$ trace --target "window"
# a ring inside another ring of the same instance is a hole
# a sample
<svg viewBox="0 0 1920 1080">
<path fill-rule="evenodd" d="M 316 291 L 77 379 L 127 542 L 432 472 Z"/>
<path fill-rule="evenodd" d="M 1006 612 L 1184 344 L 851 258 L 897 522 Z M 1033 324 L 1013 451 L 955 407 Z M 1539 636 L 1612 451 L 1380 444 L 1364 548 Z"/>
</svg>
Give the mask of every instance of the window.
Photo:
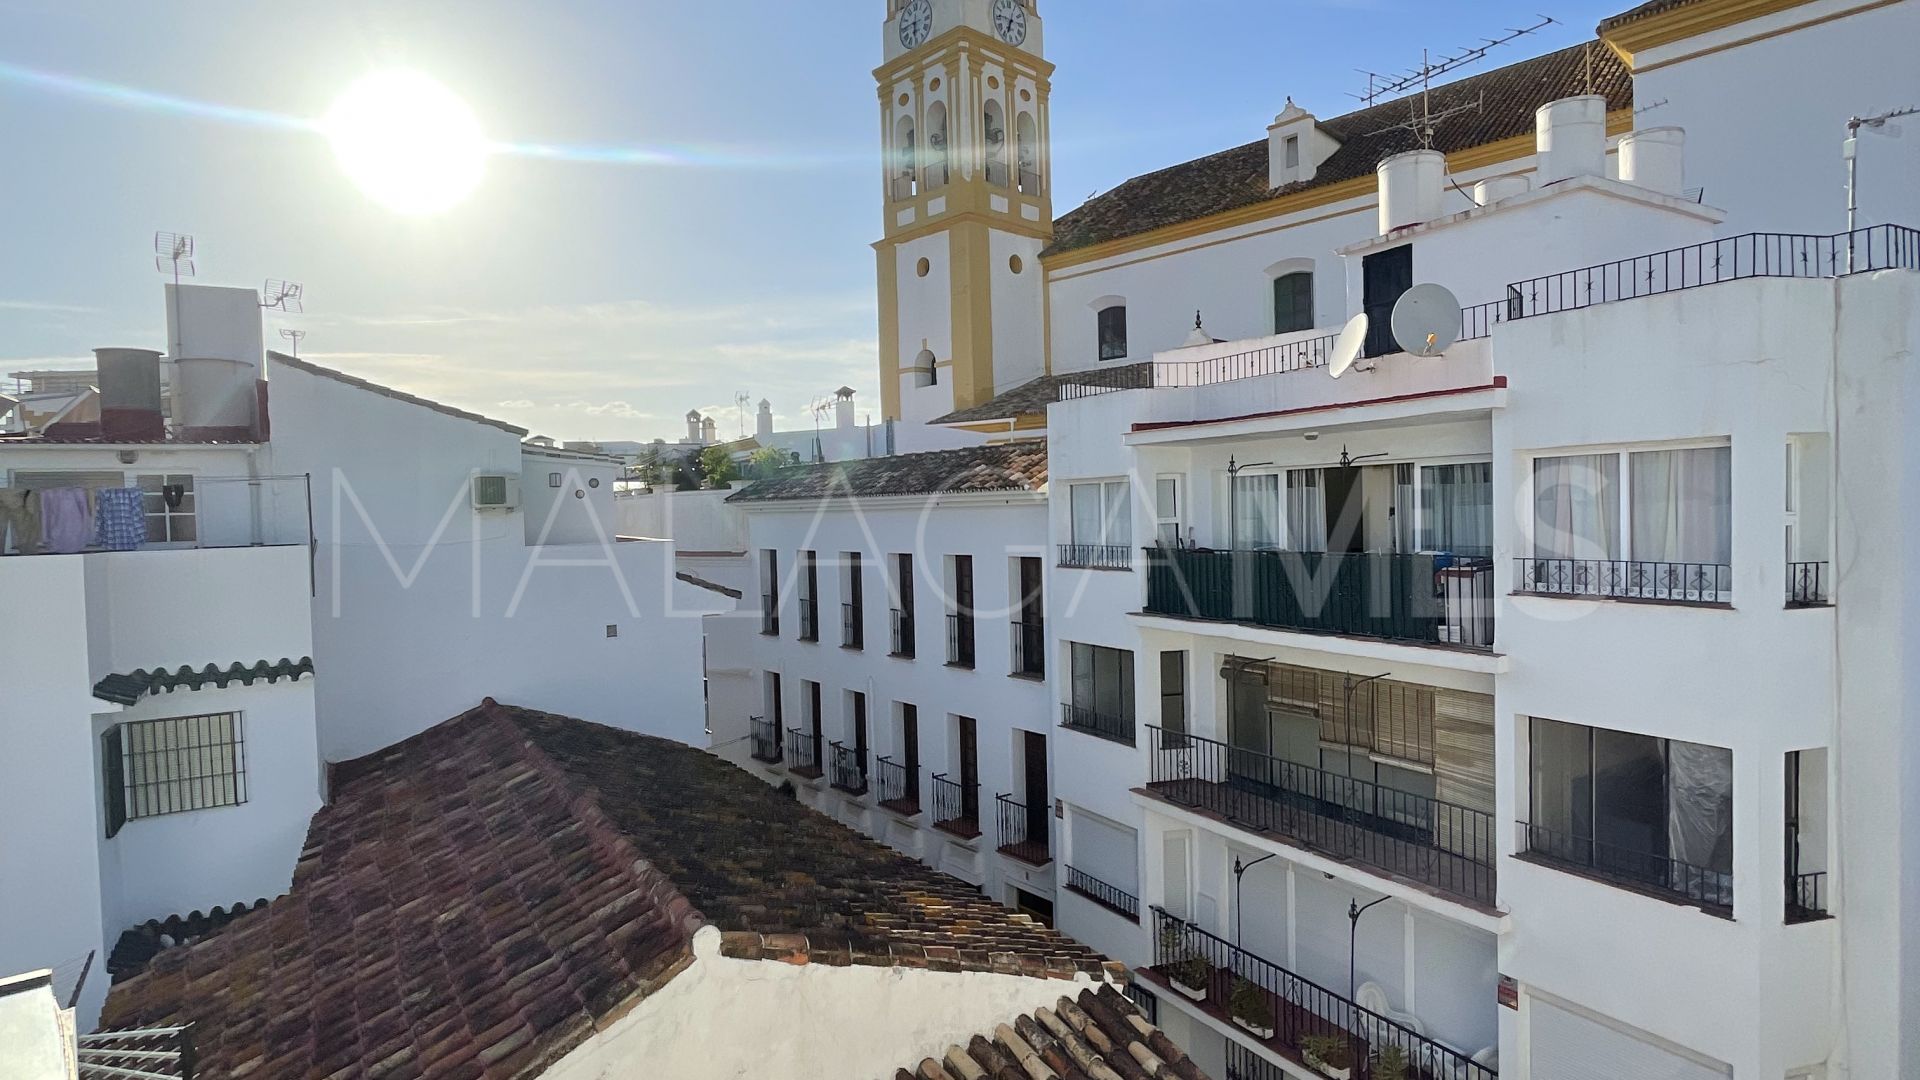
<svg viewBox="0 0 1920 1080">
<path fill-rule="evenodd" d="M 1185 732 L 1187 725 L 1187 703 L 1186 680 L 1187 657 L 1185 651 L 1172 650 L 1160 652 L 1160 724 L 1166 732 Z"/>
<path fill-rule="evenodd" d="M 1791 435 L 1786 443 L 1784 519 L 1785 558 L 1787 565 L 1787 603 L 1791 606 L 1810 606 L 1828 602 L 1832 584 L 1829 559 L 1831 503 L 1828 481 L 1831 455 L 1829 438 L 1826 434 Z"/>
<path fill-rule="evenodd" d="M 1130 743 L 1134 737 L 1134 705 L 1133 656 L 1130 651 L 1073 642 L 1069 644 L 1071 702 L 1066 719 L 1067 726 Z"/>
<path fill-rule="evenodd" d="M 864 612 L 862 558 L 859 552 L 845 552 L 844 556 L 843 605 L 843 647 L 851 649 L 862 649 L 864 645 Z"/>
<path fill-rule="evenodd" d="M 952 666 L 971 669 L 975 666 L 975 640 L 972 556 L 968 555 L 948 556 L 951 592 L 953 605 L 947 616 L 948 630 L 948 650 L 947 663 Z"/>
<path fill-rule="evenodd" d="M 1413 284 L 1412 250 L 1409 244 L 1364 256 L 1362 261 L 1363 309 L 1370 319 L 1363 352 L 1366 357 L 1375 357 L 1401 351 L 1393 336 L 1391 325 L 1392 312 L 1399 299 Z"/>
<path fill-rule="evenodd" d="M 911 659 L 915 654 L 914 595 L 913 556 L 907 553 L 894 554 L 895 566 L 894 585 L 895 605 L 891 613 L 891 655 Z"/>
<path fill-rule="evenodd" d="M 986 156 L 986 179 L 990 185 L 1005 187 L 1009 185 L 1009 173 L 1007 159 L 1007 146 L 1008 138 L 1002 105 L 998 100 L 988 100 L 984 106 L 983 122 Z"/>
<path fill-rule="evenodd" d="M 1732 752 L 1721 748 L 1534 717 L 1530 724 L 1530 817 L 1524 828 L 1527 851 L 1553 861 L 1572 864 L 1628 883 L 1672 893 L 1710 907 L 1732 906 L 1733 805 Z"/>
<path fill-rule="evenodd" d="M 1047 648 L 1044 619 L 1043 573 L 1042 560 L 1034 557 L 1017 557 L 1011 561 L 1010 576 L 1016 590 L 1012 598 L 1013 617 L 1010 625 L 1012 652 L 1010 674 L 1038 679 L 1045 676 Z"/>
<path fill-rule="evenodd" d="M 938 188 L 947 185 L 949 170 L 947 108 L 943 102 L 935 102 L 927 108 L 926 166 L 923 174 L 926 188 Z"/>
<path fill-rule="evenodd" d="M 810 680 L 802 680 L 804 699 L 806 733 L 805 746 L 795 748 L 803 752 L 806 758 L 802 765 L 811 767 L 817 776 L 821 767 L 823 754 L 822 739 L 822 692 L 820 683 Z"/>
<path fill-rule="evenodd" d="M 1288 135 L 1283 142 L 1283 167 L 1289 169 L 1297 169 L 1300 164 L 1300 141 L 1298 135 Z"/>
<path fill-rule="evenodd" d="M 1124 359 L 1129 355 L 1126 309 L 1124 305 L 1115 305 L 1099 311 L 1097 316 L 1099 359 L 1105 361 Z"/>
<path fill-rule="evenodd" d="M 895 200 L 904 200 L 913 198 L 917 192 L 918 168 L 916 134 L 913 120 L 909 117 L 901 119 L 896 132 L 896 155 L 891 186 L 892 196 Z"/>
<path fill-rule="evenodd" d="M 194 479 L 191 474 L 142 474 L 137 479 L 137 485 L 143 493 L 148 543 L 189 543 L 197 540 Z"/>
<path fill-rule="evenodd" d="M 780 631 L 779 622 L 779 573 L 777 552 L 771 549 L 762 549 L 762 634 L 770 636 L 778 636 Z"/>
<path fill-rule="evenodd" d="M 220 713 L 125 723 L 109 729 L 103 734 L 103 776 L 107 807 L 107 836 L 114 836 L 128 820 L 245 803 L 247 801 L 241 719 L 239 713 Z"/>
<path fill-rule="evenodd" d="M 1452 465 L 1424 466 L 1420 469 L 1421 523 L 1419 545 L 1420 550 L 1446 552 L 1470 556 L 1490 556 L 1492 552 L 1492 467 L 1490 461 Z"/>
<path fill-rule="evenodd" d="M 1827 750 L 1823 748 L 1788 752 L 1785 757 L 1786 871 L 1786 922 L 1797 923 L 1823 918 L 1828 913 L 1827 862 Z"/>
<path fill-rule="evenodd" d="M 1176 476 L 1159 476 L 1155 482 L 1155 530 L 1157 543 L 1164 547 L 1177 548 L 1181 546 L 1183 530 L 1181 517 L 1180 478 Z"/>
<path fill-rule="evenodd" d="M 1037 127 L 1032 113 L 1021 112 L 1016 119 L 1016 148 L 1020 193 L 1032 196 L 1040 196 L 1042 187 L 1038 155 Z"/>
<path fill-rule="evenodd" d="M 1279 475 L 1274 473 L 1241 473 L 1230 478 L 1231 548 L 1238 550 L 1271 549 L 1279 546 Z"/>
<path fill-rule="evenodd" d="M 1075 546 L 1113 546 L 1126 548 L 1131 546 L 1130 516 L 1126 480 L 1071 484 L 1069 490 L 1071 540 Z"/>
<path fill-rule="evenodd" d="M 798 640 L 805 642 L 817 642 L 819 637 L 818 586 L 817 552 L 810 550 L 800 552 L 801 569 L 799 606 L 800 610 L 800 624 Z"/>
<path fill-rule="evenodd" d="M 1727 445 L 1684 449 L 1600 453 L 1536 458 L 1533 463 L 1533 559 L 1523 569 L 1521 587 L 1529 591 L 1582 593 L 1704 601 L 1723 601 L 1731 595 L 1731 451 Z"/>
<path fill-rule="evenodd" d="M 1315 326 L 1313 295 L 1313 274 L 1309 270 L 1284 274 L 1273 281 L 1274 304 L 1274 334 L 1283 334 L 1311 329 Z"/>
</svg>

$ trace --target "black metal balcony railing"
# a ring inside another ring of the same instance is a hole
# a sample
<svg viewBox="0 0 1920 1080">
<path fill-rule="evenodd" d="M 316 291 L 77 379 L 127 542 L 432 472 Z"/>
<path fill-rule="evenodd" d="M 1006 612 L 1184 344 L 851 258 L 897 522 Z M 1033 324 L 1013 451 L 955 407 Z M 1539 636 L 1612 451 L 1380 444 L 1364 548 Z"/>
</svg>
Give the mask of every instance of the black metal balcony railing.
<svg viewBox="0 0 1920 1080">
<path fill-rule="evenodd" d="M 1025 804 L 1004 793 L 996 796 L 996 809 L 998 850 L 1003 854 L 1037 866 L 1050 862 L 1050 820 L 1047 806 Z"/>
<path fill-rule="evenodd" d="M 774 721 L 755 716 L 749 718 L 750 728 L 751 754 L 754 760 L 770 764 L 778 764 L 782 759 L 781 733 L 779 725 Z"/>
<path fill-rule="evenodd" d="M 798 602 L 800 618 L 798 640 L 804 642 L 818 642 L 819 636 L 818 601 L 809 597 L 802 597 Z"/>
<path fill-rule="evenodd" d="M 1685 603 L 1730 603 L 1732 599 L 1732 567 L 1725 564 L 1543 558 L 1517 558 L 1514 586 L 1516 593 L 1562 596 L 1654 600 Z"/>
<path fill-rule="evenodd" d="M 1789 874 L 1786 879 L 1786 923 L 1793 924 L 1814 921 L 1828 916 L 1827 895 L 1827 876 L 1824 871 L 1798 874 Z"/>
<path fill-rule="evenodd" d="M 966 839 L 979 837 L 979 784 L 967 785 L 947 778 L 946 774 L 936 774 L 931 778 L 934 804 L 933 823 L 935 827 Z"/>
<path fill-rule="evenodd" d="M 921 812 L 920 782 L 917 768 L 910 772 L 904 764 L 895 761 L 889 757 L 882 756 L 876 760 L 876 771 L 879 805 L 886 809 L 907 816 L 913 816 Z"/>
<path fill-rule="evenodd" d="M 899 608 L 890 609 L 891 639 L 891 656 L 903 658 L 913 658 L 916 652 L 915 635 L 915 621 L 912 615 Z"/>
<path fill-rule="evenodd" d="M 1125 991 L 1126 995 L 1135 1005 L 1150 1024 L 1158 1025 L 1158 997 L 1139 980 L 1128 981 Z"/>
<path fill-rule="evenodd" d="M 1154 907 L 1154 970 L 1160 979 L 1193 986 L 1189 979 L 1198 978 L 1205 995 L 1203 1007 L 1225 1019 L 1231 1016 L 1229 1004 L 1236 982 L 1246 981 L 1262 992 L 1272 1024 L 1273 1037 L 1263 1040 L 1266 1046 L 1302 1059 L 1311 1039 L 1344 1042 L 1354 1065 L 1351 1075 L 1358 1080 L 1369 1080 L 1382 1075 L 1374 1065 L 1391 1047 L 1405 1063 L 1404 1076 L 1424 1080 L 1495 1080 L 1498 1070 L 1476 1063 L 1467 1056 L 1287 969 Z M 1263 1080 L 1271 1074 L 1242 1073 Z"/>
<path fill-rule="evenodd" d="M 787 729 L 787 758 L 789 771 L 793 774 L 816 779 L 823 775 L 821 749 L 818 739 L 810 732 L 797 727 Z"/>
<path fill-rule="evenodd" d="M 1492 566 L 1487 560 L 1418 554 L 1360 554 L 1278 551 L 1209 551 L 1148 548 L 1148 614 L 1231 622 L 1292 630 L 1484 649 L 1493 644 L 1494 608 Z"/>
<path fill-rule="evenodd" d="M 1851 273 L 1890 269 L 1920 270 L 1920 230 L 1896 225 L 1880 225 L 1832 235 L 1769 233 L 1749 233 L 1516 282 L 1508 286 L 1509 319 L 1520 319 L 1747 278 L 1835 278 Z"/>
<path fill-rule="evenodd" d="M 848 747 L 836 741 L 829 744 L 830 784 L 833 788 L 854 795 L 865 795 L 868 789 L 867 752 L 864 748 Z"/>
<path fill-rule="evenodd" d="M 1789 562 L 1787 566 L 1787 593 L 1786 602 L 1788 607 L 1807 607 L 1824 605 L 1829 599 L 1829 564 L 1825 562 Z"/>
<path fill-rule="evenodd" d="M 780 636 L 780 625 L 778 601 L 777 594 L 763 592 L 762 625 L 761 634 L 768 636 Z"/>
<path fill-rule="evenodd" d="M 1115 913 L 1135 922 L 1139 921 L 1139 903 L 1137 897 L 1069 865 L 1065 867 L 1066 877 L 1065 887 Z"/>
<path fill-rule="evenodd" d="M 864 649 L 864 618 L 863 605 L 850 602 L 842 604 L 842 646 L 851 649 Z"/>
<path fill-rule="evenodd" d="M 1338 337 L 1338 331 L 1246 350 L 1224 356 L 1192 361 L 1155 361 L 1151 369 L 1155 386 L 1197 386 L 1326 366 Z"/>
<path fill-rule="evenodd" d="M 1148 792 L 1172 803 L 1214 814 L 1247 831 L 1273 833 L 1297 844 L 1435 888 L 1472 903 L 1491 905 L 1495 898 L 1497 856 L 1493 814 L 1341 775 L 1149 724 L 1151 758 Z"/>
<path fill-rule="evenodd" d="M 947 632 L 947 663 L 952 666 L 971 669 L 975 667 L 975 628 L 974 617 L 970 614 L 950 613 L 946 616 Z"/>
<path fill-rule="evenodd" d="M 1132 746 L 1136 744 L 1135 723 L 1132 716 L 1118 716 L 1063 703 L 1061 727 L 1090 734 Z"/>
<path fill-rule="evenodd" d="M 1734 881 L 1731 873 L 1698 866 L 1660 854 L 1637 850 L 1525 822 L 1517 822 L 1518 850 L 1542 862 L 1616 885 L 1701 907 L 1710 913 L 1731 916 L 1734 896 Z"/>
<path fill-rule="evenodd" d="M 1068 543 L 1060 545 L 1057 565 L 1061 568 L 1111 570 L 1131 570 L 1132 549 L 1126 545 Z"/>
<path fill-rule="evenodd" d="M 197 1065 L 190 1026 L 95 1032 L 76 1036 L 77 1075 L 81 1080 L 195 1080 Z"/>
<path fill-rule="evenodd" d="M 1045 674 L 1046 643 L 1043 620 L 1037 617 L 1026 620 L 1016 619 L 1010 622 L 1011 648 L 1011 675 L 1042 679 Z"/>
</svg>

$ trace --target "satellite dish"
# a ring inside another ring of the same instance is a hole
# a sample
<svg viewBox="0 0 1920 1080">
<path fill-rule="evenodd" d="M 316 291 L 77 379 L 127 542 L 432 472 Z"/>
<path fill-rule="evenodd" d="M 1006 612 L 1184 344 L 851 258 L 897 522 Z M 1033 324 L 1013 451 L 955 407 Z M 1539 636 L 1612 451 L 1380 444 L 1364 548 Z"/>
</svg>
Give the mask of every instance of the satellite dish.
<svg viewBox="0 0 1920 1080">
<path fill-rule="evenodd" d="M 1395 305 L 1391 318 L 1391 329 L 1395 340 L 1404 351 L 1420 357 L 1435 357 L 1458 341 L 1462 316 L 1460 304 L 1450 291 L 1441 285 L 1429 283 L 1414 286 L 1401 296 Z"/>
<path fill-rule="evenodd" d="M 1368 330 L 1368 317 L 1363 311 L 1350 319 L 1336 340 L 1330 359 L 1329 368 L 1332 377 L 1338 379 L 1353 366 L 1364 346 Z"/>
</svg>

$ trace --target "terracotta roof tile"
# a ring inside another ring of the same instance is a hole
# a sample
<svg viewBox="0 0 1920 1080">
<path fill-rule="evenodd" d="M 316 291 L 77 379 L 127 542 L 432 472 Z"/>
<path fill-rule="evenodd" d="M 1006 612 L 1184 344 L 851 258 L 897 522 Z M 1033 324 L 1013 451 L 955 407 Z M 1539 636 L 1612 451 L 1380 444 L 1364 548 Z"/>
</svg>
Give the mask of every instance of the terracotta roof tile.
<svg viewBox="0 0 1920 1080">
<path fill-rule="evenodd" d="M 1045 413 L 1048 405 L 1060 400 L 1061 387 L 1069 384 L 1091 386 L 1124 388 L 1150 384 L 1152 361 L 1134 363 L 1039 377 L 1003 393 L 979 405 L 949 413 L 929 422 L 937 424 L 965 423 L 1012 418 Z"/>
<path fill-rule="evenodd" d="M 1049 1072 L 1063 1080 L 1084 1080 L 1089 1077 L 1151 1078 L 1155 1080 L 1208 1080 L 1205 1074 L 1159 1030 L 1147 1022 L 1128 999 L 1108 983 L 1097 990 L 1083 989 L 1076 998 L 1062 996 L 1052 1008 L 1037 1009 L 972 1038 L 966 1046 L 953 1045 L 938 1059 L 930 1058 L 895 1071 L 893 1080 L 967 1080 L 983 1076 L 990 1079 L 1043 1077 Z"/>
<path fill-rule="evenodd" d="M 210 663 L 198 671 L 186 665 L 170 672 L 164 668 L 136 669 L 129 673 L 109 673 L 93 686 L 93 696 L 101 700 L 128 706 L 136 704 L 141 696 L 184 687 L 191 690 L 198 690 L 209 684 L 222 688 L 234 682 L 250 686 L 263 678 L 271 684 L 285 678 L 296 681 L 303 675 L 312 675 L 314 668 L 311 657 L 302 657 L 298 662 L 282 657 L 277 663 L 263 659 L 251 665 L 234 662 L 224 669 Z"/>
<path fill-rule="evenodd" d="M 774 475 L 753 482 L 728 497 L 728 503 L 816 500 L 835 496 L 870 497 L 978 492 L 1039 491 L 1045 487 L 1047 471 L 1047 454 L 1044 440 L 1024 440 L 1008 443 L 786 468 Z"/>
<path fill-rule="evenodd" d="M 1635 7 L 1602 20 L 1598 27 L 1598 32 L 1603 35 L 1621 26 L 1673 10 L 1700 2 L 1700 0 L 1651 0 Z"/>
</svg>

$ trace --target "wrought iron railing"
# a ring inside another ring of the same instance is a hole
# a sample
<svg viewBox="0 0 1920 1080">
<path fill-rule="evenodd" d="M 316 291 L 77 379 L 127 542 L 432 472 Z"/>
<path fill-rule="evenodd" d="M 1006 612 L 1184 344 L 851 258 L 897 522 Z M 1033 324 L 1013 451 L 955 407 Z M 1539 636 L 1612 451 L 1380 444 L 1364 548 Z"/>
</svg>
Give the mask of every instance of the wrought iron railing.
<svg viewBox="0 0 1920 1080">
<path fill-rule="evenodd" d="M 1402 1075 L 1430 1080 L 1495 1080 L 1497 1071 L 1398 1022 L 1366 1008 L 1347 997 L 1154 907 L 1154 968 L 1161 978 L 1201 992 L 1207 1009 L 1229 1018 L 1237 1011 L 1230 1006 L 1236 987 L 1245 982 L 1261 993 L 1272 1035 L 1260 1041 L 1300 1057 L 1323 1040 L 1344 1044 L 1355 1066 L 1350 1074 L 1359 1080 L 1382 1076 L 1373 1063 L 1392 1049 L 1407 1067 Z"/>
<path fill-rule="evenodd" d="M 977 782 L 970 785 L 949 779 L 945 774 L 936 774 L 931 778 L 934 801 L 933 824 L 944 831 L 969 839 L 979 836 L 979 787 Z"/>
<path fill-rule="evenodd" d="M 839 742 L 829 742 L 830 784 L 833 788 L 854 795 L 865 795 L 868 789 L 867 762 L 867 751 L 863 748 L 846 746 Z"/>
<path fill-rule="evenodd" d="M 879 802 L 883 808 L 908 816 L 917 815 L 921 810 L 920 781 L 917 768 L 910 770 L 903 764 L 883 755 L 876 760 L 876 774 Z"/>
<path fill-rule="evenodd" d="M 1274 833 L 1300 845 L 1420 883 L 1471 902 L 1489 906 L 1495 900 L 1497 855 L 1493 814 L 1365 781 L 1151 724 L 1149 792 L 1172 803 L 1214 814 L 1248 831 Z"/>
<path fill-rule="evenodd" d="M 782 759 L 781 729 L 778 723 L 758 716 L 749 718 L 750 728 L 751 756 L 758 761 L 770 764 L 778 764 Z"/>
<path fill-rule="evenodd" d="M 810 731 L 796 727 L 787 729 L 788 768 L 791 773 L 816 778 L 823 774 L 820 742 L 817 737 Z"/>
<path fill-rule="evenodd" d="M 1518 850 L 1534 857 L 1537 861 L 1568 869 L 1611 883 L 1693 904 L 1716 914 L 1731 915 L 1734 896 L 1734 880 L 1731 873 L 1688 863 L 1660 853 L 1648 852 L 1524 822 L 1517 822 Z"/>
<path fill-rule="evenodd" d="M 1827 888 L 1827 873 L 1821 872 L 1796 874 L 1790 873 L 1786 878 L 1786 923 L 1793 924 L 1814 921 L 1828 916 Z"/>
<path fill-rule="evenodd" d="M 1787 567 L 1787 607 L 1821 606 L 1829 601 L 1829 564 L 1825 562 L 1788 562 Z"/>
<path fill-rule="evenodd" d="M 952 666 L 972 669 L 975 665 L 975 624 L 973 615 L 965 613 L 950 613 L 946 616 L 947 636 L 947 663 Z"/>
<path fill-rule="evenodd" d="M 819 635 L 818 601 L 810 597 L 801 597 L 798 602 L 800 618 L 798 640 L 804 642 L 818 642 Z"/>
<path fill-rule="evenodd" d="M 1009 794 L 1003 793 L 996 796 L 996 808 L 998 851 L 1034 865 L 1043 865 L 1050 861 L 1050 820 L 1047 805 L 1030 806 L 1015 799 Z"/>
<path fill-rule="evenodd" d="M 1043 620 L 1037 616 L 1030 619 L 1013 619 L 1010 624 L 1011 648 L 1012 653 L 1010 671 L 1014 675 L 1041 679 L 1045 674 L 1046 643 Z"/>
<path fill-rule="evenodd" d="M 181 1026 L 94 1032 L 76 1037 L 76 1054 L 79 1080 L 194 1080 L 196 1065 L 191 1026 Z"/>
<path fill-rule="evenodd" d="M 864 649 L 864 628 L 863 605 L 851 602 L 842 603 L 842 646 L 851 649 Z"/>
<path fill-rule="evenodd" d="M 1517 558 L 1514 592 L 1544 595 L 1654 600 L 1684 603 L 1731 603 L 1733 592 L 1731 565 L 1710 563 L 1546 558 Z"/>
<path fill-rule="evenodd" d="M 916 649 L 915 638 L 915 621 L 911 613 L 898 608 L 890 609 L 891 649 L 890 655 L 903 658 L 911 658 L 915 656 Z"/>
<path fill-rule="evenodd" d="M 1148 564 L 1147 613 L 1295 630 L 1484 649 L 1491 647 L 1494 630 L 1493 569 L 1489 561 L 1422 554 L 1362 554 L 1278 551 L 1207 551 L 1153 547 L 1145 550 Z"/>
<path fill-rule="evenodd" d="M 1061 727 L 1094 735 L 1131 746 L 1136 744 L 1134 717 L 1113 715 L 1069 704 L 1063 704 Z"/>
<path fill-rule="evenodd" d="M 1066 888 L 1124 917 L 1136 922 L 1139 918 L 1139 902 L 1136 896 L 1069 865 L 1064 868 L 1066 875 Z"/>
<path fill-rule="evenodd" d="M 1179 361 L 1153 361 L 1153 385 L 1165 387 L 1205 385 L 1326 366 L 1339 334 L 1335 332 L 1246 350 L 1223 356 L 1197 360 Z"/>
<path fill-rule="evenodd" d="M 1098 368 L 1066 374 L 1063 379 L 1085 381 L 1071 381 L 1060 383 L 1057 392 L 1060 400 L 1071 400 L 1124 390 L 1153 388 L 1156 384 L 1153 363 L 1143 362 L 1120 367 Z"/>
<path fill-rule="evenodd" d="M 1128 999 L 1138 1008 L 1145 1019 L 1152 1024 L 1158 1025 L 1158 997 L 1138 980 L 1131 980 L 1126 985 L 1125 992 Z"/>
<path fill-rule="evenodd" d="M 780 624 L 778 600 L 777 594 L 771 593 L 762 593 L 762 606 L 761 634 L 768 636 L 780 636 Z"/>
<path fill-rule="evenodd" d="M 1834 278 L 1851 273 L 1889 269 L 1920 270 L 1920 230 L 1896 225 L 1880 225 L 1832 235 L 1773 233 L 1748 233 L 1512 283 L 1508 287 L 1509 319 L 1519 319 L 1748 278 Z"/>
<path fill-rule="evenodd" d="M 1132 549 L 1126 545 L 1069 543 L 1059 545 L 1059 555 L 1057 564 L 1060 568 L 1114 570 L 1130 570 L 1132 566 Z"/>
</svg>

